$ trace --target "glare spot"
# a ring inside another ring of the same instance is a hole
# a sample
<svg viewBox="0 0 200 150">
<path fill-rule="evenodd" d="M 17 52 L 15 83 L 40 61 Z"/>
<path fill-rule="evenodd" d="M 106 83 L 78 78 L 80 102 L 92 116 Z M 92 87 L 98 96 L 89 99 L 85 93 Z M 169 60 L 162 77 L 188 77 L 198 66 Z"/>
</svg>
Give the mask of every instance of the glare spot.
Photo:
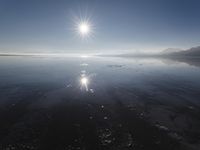
<svg viewBox="0 0 200 150">
<path fill-rule="evenodd" d="M 104 120 L 107 120 L 109 118 L 106 116 L 105 115 Z"/>
<path fill-rule="evenodd" d="M 89 90 L 91 91 L 89 92 L 94 93 L 94 90 L 92 89 Z"/>
<path fill-rule="evenodd" d="M 68 84 L 67 87 L 68 88 L 72 87 L 72 85 L 70 84 Z"/>
</svg>

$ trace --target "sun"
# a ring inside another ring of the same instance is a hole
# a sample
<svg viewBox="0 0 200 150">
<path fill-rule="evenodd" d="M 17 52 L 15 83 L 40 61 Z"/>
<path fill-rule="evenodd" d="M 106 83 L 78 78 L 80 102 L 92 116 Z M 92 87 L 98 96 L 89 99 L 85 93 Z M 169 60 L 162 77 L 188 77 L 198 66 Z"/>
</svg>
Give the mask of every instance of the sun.
<svg viewBox="0 0 200 150">
<path fill-rule="evenodd" d="M 73 20 L 74 25 L 73 29 L 80 38 L 87 41 L 94 37 L 95 32 L 93 31 L 97 29 L 96 28 L 92 21 L 90 16 L 81 15 L 79 16 L 75 16 Z"/>
<path fill-rule="evenodd" d="M 80 34 L 84 36 L 89 34 L 90 32 L 90 25 L 86 22 L 82 22 L 79 24 L 79 28 L 78 26 Z"/>
</svg>

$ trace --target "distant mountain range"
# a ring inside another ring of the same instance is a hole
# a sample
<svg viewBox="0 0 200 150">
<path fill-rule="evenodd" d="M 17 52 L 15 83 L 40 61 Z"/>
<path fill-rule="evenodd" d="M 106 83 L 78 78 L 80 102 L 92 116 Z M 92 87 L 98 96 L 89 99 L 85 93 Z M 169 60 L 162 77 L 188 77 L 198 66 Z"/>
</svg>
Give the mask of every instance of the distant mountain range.
<svg viewBox="0 0 200 150">
<path fill-rule="evenodd" d="M 169 48 L 165 50 L 164 50 L 160 53 L 149 54 L 135 53 L 116 54 L 111 55 L 99 55 L 97 56 L 110 57 L 117 57 L 134 58 L 156 58 L 164 60 L 170 60 L 179 62 L 183 62 L 193 66 L 197 66 L 200 67 L 200 46 L 196 47 L 195 47 L 185 50 L 180 49 L 176 48 Z"/>
<path fill-rule="evenodd" d="M 163 51 L 161 55 L 168 56 L 175 56 L 190 57 L 200 57 L 200 46 L 196 47 L 195 47 L 185 50 L 170 48 Z"/>
<path fill-rule="evenodd" d="M 169 54 L 182 51 L 184 50 L 177 48 L 169 48 L 167 49 L 162 51 L 161 53 L 164 54 Z"/>
<path fill-rule="evenodd" d="M 177 48 L 169 48 L 165 50 L 164 50 L 160 53 L 150 53 L 152 54 L 144 53 L 132 53 L 116 54 L 110 54 L 104 55 L 106 54 L 98 55 L 97 56 L 111 57 L 109 56 L 118 57 L 158 57 L 173 58 L 171 57 L 176 58 L 185 57 L 189 58 L 190 56 L 190 58 L 199 57 L 200 59 L 200 46 L 196 47 L 195 47 L 185 50 Z"/>
</svg>

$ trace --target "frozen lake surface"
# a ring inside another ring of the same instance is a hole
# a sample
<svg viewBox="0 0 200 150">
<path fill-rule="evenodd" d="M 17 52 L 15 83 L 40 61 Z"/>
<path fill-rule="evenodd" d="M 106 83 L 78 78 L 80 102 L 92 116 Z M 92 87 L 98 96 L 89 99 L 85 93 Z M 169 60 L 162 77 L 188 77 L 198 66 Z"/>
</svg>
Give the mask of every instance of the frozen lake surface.
<svg viewBox="0 0 200 150">
<path fill-rule="evenodd" d="M 81 57 L 54 57 L 6 56 L 0 57 L 0 149 L 3 150 L 133 150 L 179 150 L 200 149 L 200 68 L 196 65 L 192 65 L 191 61 L 187 63 L 164 59 L 148 58 Z"/>
</svg>

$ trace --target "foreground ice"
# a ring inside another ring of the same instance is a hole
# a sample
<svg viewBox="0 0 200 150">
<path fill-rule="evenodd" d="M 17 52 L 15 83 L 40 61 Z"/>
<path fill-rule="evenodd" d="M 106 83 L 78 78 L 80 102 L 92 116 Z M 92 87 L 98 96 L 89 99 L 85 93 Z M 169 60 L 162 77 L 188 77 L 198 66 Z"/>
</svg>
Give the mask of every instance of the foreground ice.
<svg viewBox="0 0 200 150">
<path fill-rule="evenodd" d="M 151 149 L 156 150 L 199 149 L 200 133 L 200 104 L 199 100 L 200 92 L 200 69 L 196 66 L 182 62 L 157 59 L 115 58 L 91 57 L 87 58 L 35 57 L 21 57 L 1 57 L 0 62 L 0 127 L 0 149 L 5 150 L 72 150 L 80 149 L 91 150 L 105 149 L 114 150 L 122 150 L 135 149 L 142 150 Z"/>
</svg>

